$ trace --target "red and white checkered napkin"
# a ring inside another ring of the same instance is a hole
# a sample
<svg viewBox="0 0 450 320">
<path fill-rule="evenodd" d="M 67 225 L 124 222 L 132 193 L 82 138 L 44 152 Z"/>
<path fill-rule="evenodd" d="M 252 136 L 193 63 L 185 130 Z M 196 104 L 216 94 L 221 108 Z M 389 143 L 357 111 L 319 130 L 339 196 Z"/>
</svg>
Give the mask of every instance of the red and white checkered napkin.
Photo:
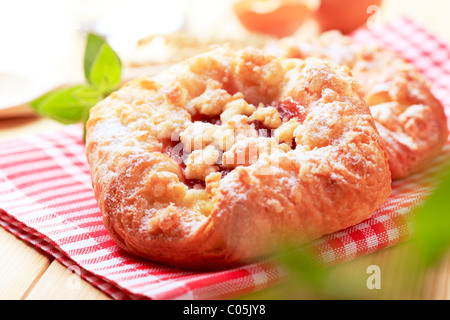
<svg viewBox="0 0 450 320">
<path fill-rule="evenodd" d="M 285 276 L 281 268 L 270 260 L 220 272 L 200 273 L 181 271 L 140 260 L 125 253 L 117 247 L 105 230 L 92 188 L 79 126 L 69 126 L 61 131 L 27 136 L 11 141 L 0 142 L 0 224 L 19 237 L 41 248 L 115 299 L 143 298 L 160 299 L 209 299 L 230 298 L 261 289 L 276 283 Z M 412 231 L 411 210 L 431 192 L 435 185 L 435 174 L 445 162 L 450 161 L 450 142 L 438 158 L 423 171 L 405 180 L 394 182 L 392 196 L 371 218 L 353 227 L 322 238 L 310 244 L 319 262 L 326 263 L 343 262 L 396 244 L 408 238 Z M 450 47 L 407 18 L 403 18 L 376 29 L 358 31 L 353 35 L 357 41 L 375 40 L 379 43 L 396 51 L 416 65 L 433 84 L 434 92 L 442 101 L 450 115 L 450 57 Z"/>
</svg>

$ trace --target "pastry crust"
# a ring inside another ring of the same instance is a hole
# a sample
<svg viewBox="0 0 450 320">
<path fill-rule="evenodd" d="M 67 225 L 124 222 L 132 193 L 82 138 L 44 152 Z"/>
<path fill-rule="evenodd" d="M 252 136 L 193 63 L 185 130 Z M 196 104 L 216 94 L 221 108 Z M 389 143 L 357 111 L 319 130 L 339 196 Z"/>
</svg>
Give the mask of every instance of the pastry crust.
<svg viewBox="0 0 450 320">
<path fill-rule="evenodd" d="M 305 60 L 276 58 L 256 49 L 234 51 L 226 47 L 220 47 L 176 65 L 153 78 L 143 77 L 133 80 L 91 109 L 86 138 L 87 156 L 90 165 L 94 190 L 107 229 L 118 245 L 129 252 L 153 261 L 177 267 L 201 270 L 222 269 L 251 261 L 271 253 L 280 241 L 303 243 L 356 224 L 369 217 L 390 196 L 390 174 L 385 150 L 368 107 L 359 96 L 359 84 L 349 76 L 349 70 L 315 58 Z"/>
<path fill-rule="evenodd" d="M 330 31 L 317 38 L 307 41 L 300 41 L 290 38 L 286 38 L 276 42 L 271 42 L 266 49 L 271 53 L 277 56 L 305 59 L 307 57 L 316 57 L 329 60 L 340 65 L 345 65 L 350 68 L 354 77 L 361 85 L 361 92 L 371 111 L 376 122 L 377 128 L 386 145 L 393 180 L 404 178 L 422 169 L 426 164 L 440 153 L 448 138 L 447 119 L 442 105 L 431 92 L 429 83 L 412 65 L 401 58 L 394 53 L 373 44 L 359 44 L 337 31 Z"/>
</svg>

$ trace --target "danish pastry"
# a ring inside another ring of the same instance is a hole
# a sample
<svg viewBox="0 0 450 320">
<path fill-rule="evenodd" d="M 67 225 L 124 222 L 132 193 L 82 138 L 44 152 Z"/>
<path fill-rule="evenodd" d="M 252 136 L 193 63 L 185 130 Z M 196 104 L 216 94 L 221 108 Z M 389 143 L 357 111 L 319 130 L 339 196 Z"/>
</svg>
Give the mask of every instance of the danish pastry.
<svg viewBox="0 0 450 320">
<path fill-rule="evenodd" d="M 368 107 L 359 95 L 359 85 L 349 74 L 349 69 L 314 58 L 304 60 L 276 58 L 256 49 L 234 51 L 226 47 L 219 47 L 180 63 L 153 77 L 141 77 L 131 81 L 92 108 L 87 126 L 86 149 L 94 190 L 107 230 L 118 245 L 127 251 L 153 261 L 177 267 L 201 270 L 216 270 L 238 265 L 270 254 L 280 241 L 302 243 L 353 225 L 369 217 L 389 197 L 391 180 L 386 152 Z"/>
<path fill-rule="evenodd" d="M 393 180 L 404 178 L 419 170 L 440 153 L 448 138 L 447 120 L 442 105 L 431 92 L 430 86 L 423 76 L 409 63 L 394 53 L 373 44 L 357 44 L 351 38 L 336 31 L 330 31 L 317 38 L 307 41 L 300 41 L 290 38 L 286 38 L 276 42 L 271 42 L 267 47 L 267 51 L 277 56 L 303 59 L 307 57 L 316 57 L 330 60 L 335 63 L 348 66 L 356 80 L 360 82 L 362 95 L 369 106 L 376 122 L 377 128 L 386 145 Z"/>
</svg>

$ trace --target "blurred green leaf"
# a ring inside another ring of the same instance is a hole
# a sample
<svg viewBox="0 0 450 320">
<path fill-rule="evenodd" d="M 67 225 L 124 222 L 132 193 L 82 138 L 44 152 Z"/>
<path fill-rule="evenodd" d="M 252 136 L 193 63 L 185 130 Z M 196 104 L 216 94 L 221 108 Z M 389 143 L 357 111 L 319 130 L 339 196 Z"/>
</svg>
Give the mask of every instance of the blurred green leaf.
<svg viewBox="0 0 450 320">
<path fill-rule="evenodd" d="M 278 252 L 277 257 L 281 264 L 285 266 L 290 272 L 294 276 L 299 280 L 310 285 L 315 286 L 319 286 L 323 282 L 325 270 L 313 260 L 311 255 L 310 255 L 305 251 L 299 250 L 295 250 L 283 249 Z"/>
<path fill-rule="evenodd" d="M 334 271 L 334 267 L 322 265 L 315 261 L 311 253 L 304 249 L 290 250 L 292 249 L 282 249 L 277 252 L 276 257 L 281 266 L 287 270 L 290 277 L 285 287 L 286 293 L 292 296 L 296 296 L 301 292 L 306 293 L 311 297 L 318 299 L 355 299 L 357 292 L 356 287 L 364 282 L 360 275 L 352 275 L 352 278 L 339 276 Z"/>
<path fill-rule="evenodd" d="M 440 258 L 450 247 L 450 166 L 444 170 L 442 182 L 439 185 L 423 204 L 416 209 L 415 216 L 416 235 L 414 240 L 425 265 L 430 265 L 437 262 Z"/>
<path fill-rule="evenodd" d="M 31 102 L 31 105 L 37 113 L 43 116 L 48 117 L 64 124 L 69 124 L 83 122 L 90 108 L 98 102 L 101 96 L 96 89 L 88 86 L 80 85 L 72 87 L 59 89 L 48 93 Z"/>
<path fill-rule="evenodd" d="M 87 41 L 84 60 L 84 71 L 87 81 L 92 85 L 97 87 L 99 91 L 105 93 L 112 90 L 114 88 L 120 83 L 122 67 L 121 61 L 119 57 L 103 38 L 90 32 L 88 36 Z"/>
</svg>

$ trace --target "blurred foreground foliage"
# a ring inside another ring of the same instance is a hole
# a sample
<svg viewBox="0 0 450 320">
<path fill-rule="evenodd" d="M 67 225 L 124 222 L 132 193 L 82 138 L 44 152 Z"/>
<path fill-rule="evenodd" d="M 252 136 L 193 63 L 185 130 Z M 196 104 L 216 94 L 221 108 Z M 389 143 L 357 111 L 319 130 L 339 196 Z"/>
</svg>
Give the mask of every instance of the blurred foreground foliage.
<svg viewBox="0 0 450 320">
<path fill-rule="evenodd" d="M 306 250 L 300 249 L 284 248 L 278 251 L 275 260 L 287 274 L 287 279 L 279 284 L 255 293 L 247 295 L 242 299 L 265 299 L 272 300 L 277 299 L 290 300 L 294 299 L 369 300 L 376 299 L 381 300 L 390 299 L 395 300 L 420 299 L 416 293 L 423 291 L 423 280 L 427 273 L 437 267 L 450 250 L 450 165 L 448 165 L 434 177 L 438 181 L 434 190 L 426 200 L 417 206 L 413 213 L 414 234 L 411 239 L 386 250 L 395 250 L 397 256 L 389 255 L 389 259 L 383 259 L 386 252 L 379 252 L 376 260 L 381 270 L 381 290 L 369 290 L 367 283 L 370 276 L 368 267 L 372 265 L 374 260 L 370 255 L 352 261 L 351 269 L 346 264 L 329 266 L 319 265 Z"/>
</svg>

